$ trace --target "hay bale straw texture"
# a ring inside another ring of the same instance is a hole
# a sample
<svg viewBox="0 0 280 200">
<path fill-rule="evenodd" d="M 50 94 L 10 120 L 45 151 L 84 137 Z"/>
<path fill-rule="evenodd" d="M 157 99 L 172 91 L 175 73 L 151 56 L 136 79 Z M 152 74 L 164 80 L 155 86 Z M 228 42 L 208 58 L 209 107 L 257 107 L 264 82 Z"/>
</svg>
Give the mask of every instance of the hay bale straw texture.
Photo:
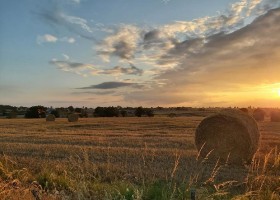
<svg viewBox="0 0 280 200">
<path fill-rule="evenodd" d="M 271 116 L 271 122 L 280 122 L 280 111 L 272 111 L 271 114 L 270 118 Z"/>
<path fill-rule="evenodd" d="M 78 114 L 69 114 L 68 117 L 68 122 L 77 122 L 79 117 Z"/>
<path fill-rule="evenodd" d="M 255 120 L 260 121 L 264 121 L 265 115 L 265 111 L 259 108 L 257 108 L 257 109 L 253 111 L 253 116 Z"/>
<path fill-rule="evenodd" d="M 218 113 L 210 116 L 204 119 L 198 126 L 196 130 L 195 137 L 195 143 L 198 150 L 200 158 L 204 158 L 207 157 L 209 161 L 216 162 L 218 158 L 222 162 L 226 162 L 230 164 L 242 164 L 245 162 L 251 162 L 254 155 L 258 147 L 259 139 L 260 135 L 256 121 L 252 117 L 245 113 L 239 110 L 229 109 L 225 109 Z"/>
<path fill-rule="evenodd" d="M 49 114 L 46 118 L 46 121 L 49 122 L 55 121 L 55 116 L 53 114 Z"/>
</svg>

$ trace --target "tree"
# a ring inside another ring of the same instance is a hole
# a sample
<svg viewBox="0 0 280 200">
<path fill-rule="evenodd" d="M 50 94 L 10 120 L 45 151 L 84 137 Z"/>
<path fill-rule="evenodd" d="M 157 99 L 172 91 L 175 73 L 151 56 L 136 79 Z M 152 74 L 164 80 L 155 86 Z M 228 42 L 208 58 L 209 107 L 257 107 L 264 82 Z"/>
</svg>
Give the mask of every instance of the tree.
<svg viewBox="0 0 280 200">
<path fill-rule="evenodd" d="M 145 114 L 145 111 L 143 107 L 139 107 L 137 108 L 136 108 L 135 112 L 135 116 L 140 117 L 144 114 Z"/>
<path fill-rule="evenodd" d="M 82 113 L 82 108 L 76 108 L 73 110 L 77 113 Z"/>
<path fill-rule="evenodd" d="M 105 112 L 103 107 L 96 107 L 94 111 L 94 116 L 97 117 L 104 117 L 105 116 Z"/>
<path fill-rule="evenodd" d="M 46 109 L 48 108 L 39 105 L 37 106 L 33 106 L 29 108 L 25 114 L 25 118 L 45 118 L 46 116 Z"/>
<path fill-rule="evenodd" d="M 8 113 L 7 116 L 8 119 L 17 118 L 17 112 L 11 111 L 13 112 Z"/>
<path fill-rule="evenodd" d="M 69 112 L 72 113 L 74 112 L 74 107 L 73 106 L 69 106 L 68 109 Z"/>
<path fill-rule="evenodd" d="M 3 108 L 2 115 L 5 116 L 7 115 L 7 111 L 4 109 Z"/>
<path fill-rule="evenodd" d="M 126 117 L 127 115 L 127 111 L 125 110 L 121 110 L 121 112 L 120 112 L 122 116 L 122 117 Z"/>
<path fill-rule="evenodd" d="M 119 115 L 119 111 L 117 107 L 97 107 L 94 112 L 94 116 L 97 117 L 118 117 Z"/>
<path fill-rule="evenodd" d="M 105 110 L 105 116 L 108 117 L 119 117 L 119 109 L 116 107 L 106 107 Z"/>
<path fill-rule="evenodd" d="M 57 118 L 61 117 L 60 116 L 58 109 L 54 109 L 49 113 L 52 114 Z"/>
<path fill-rule="evenodd" d="M 146 115 L 149 117 L 154 117 L 154 114 L 153 109 L 148 109 L 148 107 L 145 111 Z"/>
</svg>

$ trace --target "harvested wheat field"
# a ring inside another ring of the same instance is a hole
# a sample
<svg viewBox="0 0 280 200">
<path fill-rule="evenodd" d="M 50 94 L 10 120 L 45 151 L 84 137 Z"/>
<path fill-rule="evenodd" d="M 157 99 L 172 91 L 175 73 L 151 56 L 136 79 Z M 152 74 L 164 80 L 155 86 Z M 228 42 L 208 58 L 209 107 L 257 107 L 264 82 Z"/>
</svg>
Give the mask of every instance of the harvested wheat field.
<svg viewBox="0 0 280 200">
<path fill-rule="evenodd" d="M 259 148 L 251 164 L 245 166 L 229 165 L 223 165 L 217 162 L 213 165 L 207 162 L 207 158 L 201 161 L 197 161 L 197 152 L 194 139 L 196 128 L 204 117 L 182 117 L 172 118 L 168 117 L 140 118 L 131 117 L 123 118 L 83 118 L 76 122 L 69 123 L 66 119 L 58 119 L 53 123 L 47 123 L 45 119 L 0 119 L 0 199 L 62 199 L 177 199 L 191 199 L 190 190 L 195 191 L 196 199 L 270 199 L 275 200 L 280 199 L 280 123 L 274 123 L 267 121 L 258 123 L 261 134 Z"/>
</svg>

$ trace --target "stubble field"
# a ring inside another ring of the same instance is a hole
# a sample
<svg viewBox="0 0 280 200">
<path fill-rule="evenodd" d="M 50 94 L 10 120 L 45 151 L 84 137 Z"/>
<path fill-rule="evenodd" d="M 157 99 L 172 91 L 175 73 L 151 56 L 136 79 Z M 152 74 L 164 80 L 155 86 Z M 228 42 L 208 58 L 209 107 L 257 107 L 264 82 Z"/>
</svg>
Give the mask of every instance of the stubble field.
<svg viewBox="0 0 280 200">
<path fill-rule="evenodd" d="M 259 149 L 252 164 L 244 167 L 220 165 L 216 163 L 209 163 L 206 159 L 201 161 L 196 160 L 197 152 L 194 143 L 194 134 L 197 126 L 204 117 L 157 117 L 149 118 L 145 117 L 139 118 L 130 117 L 124 118 L 87 118 L 79 119 L 79 122 L 70 123 L 65 119 L 58 119 L 54 122 L 47 122 L 43 119 L 0 119 L 0 199 L 16 199 L 20 197 L 26 199 L 143 199 L 190 199 L 190 193 L 196 192 L 196 199 L 280 199 L 280 124 L 267 121 L 258 123 L 261 133 L 261 137 Z"/>
</svg>

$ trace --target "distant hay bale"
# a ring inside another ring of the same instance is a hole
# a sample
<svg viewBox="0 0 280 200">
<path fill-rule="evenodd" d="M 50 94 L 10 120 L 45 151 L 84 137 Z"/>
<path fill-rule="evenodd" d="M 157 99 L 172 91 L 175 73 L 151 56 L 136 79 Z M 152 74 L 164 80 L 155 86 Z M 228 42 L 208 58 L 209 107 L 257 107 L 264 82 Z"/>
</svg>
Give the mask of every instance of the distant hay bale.
<svg viewBox="0 0 280 200">
<path fill-rule="evenodd" d="M 259 108 L 257 108 L 257 109 L 253 111 L 253 116 L 256 121 L 264 121 L 265 115 L 265 111 Z"/>
<path fill-rule="evenodd" d="M 246 108 L 241 108 L 240 111 L 241 111 L 248 114 L 249 112 L 250 111 Z"/>
<path fill-rule="evenodd" d="M 271 122 L 280 122 L 280 111 L 272 111 L 270 116 L 271 118 Z"/>
<path fill-rule="evenodd" d="M 55 115 L 51 114 L 49 114 L 46 118 L 47 123 L 48 122 L 55 121 Z"/>
<path fill-rule="evenodd" d="M 222 162 L 227 162 L 233 164 L 242 164 L 245 162 L 251 162 L 254 155 L 258 147 L 259 139 L 260 135 L 256 121 L 250 116 L 243 112 L 239 110 L 225 109 L 204 119 L 198 126 L 196 130 L 195 137 L 195 143 L 197 148 L 199 152 L 199 157 L 204 158 L 208 157 L 208 160 L 216 161 L 218 158 Z"/>
<path fill-rule="evenodd" d="M 77 122 L 79 117 L 78 114 L 69 114 L 68 117 L 68 122 Z"/>
<path fill-rule="evenodd" d="M 168 117 L 173 118 L 177 116 L 175 113 L 170 113 L 169 112 Z"/>
</svg>

